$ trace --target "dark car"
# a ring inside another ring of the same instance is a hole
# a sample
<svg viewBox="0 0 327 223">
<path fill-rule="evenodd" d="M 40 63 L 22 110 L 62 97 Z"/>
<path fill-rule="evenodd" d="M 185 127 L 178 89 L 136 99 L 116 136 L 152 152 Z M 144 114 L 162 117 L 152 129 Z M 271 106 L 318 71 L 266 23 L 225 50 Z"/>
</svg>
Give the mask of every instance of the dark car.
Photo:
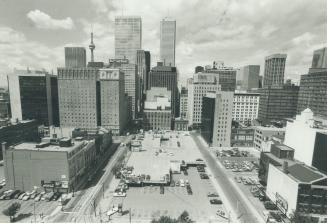
<svg viewBox="0 0 327 223">
<path fill-rule="evenodd" d="M 208 193 L 207 196 L 210 197 L 218 197 L 220 196 L 216 193 Z"/>
<path fill-rule="evenodd" d="M 199 158 L 195 160 L 198 161 L 200 162 L 203 161 L 203 160 Z"/>
<path fill-rule="evenodd" d="M 211 199 L 210 202 L 212 204 L 222 204 L 222 201 L 218 199 Z"/>
<path fill-rule="evenodd" d="M 184 175 L 187 176 L 188 174 L 187 170 L 185 170 L 187 169 L 183 170 Z"/>
<path fill-rule="evenodd" d="M 22 192 L 17 193 L 14 197 L 14 199 L 18 199 L 20 195 L 21 195 L 25 192 L 20 191 Z"/>
</svg>

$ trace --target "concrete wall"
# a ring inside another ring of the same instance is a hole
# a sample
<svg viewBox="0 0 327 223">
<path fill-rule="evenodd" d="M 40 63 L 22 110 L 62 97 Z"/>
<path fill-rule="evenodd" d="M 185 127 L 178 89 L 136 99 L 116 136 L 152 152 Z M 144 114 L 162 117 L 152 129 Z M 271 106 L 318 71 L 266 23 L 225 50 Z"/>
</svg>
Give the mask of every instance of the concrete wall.
<svg viewBox="0 0 327 223">
<path fill-rule="evenodd" d="M 13 189 L 13 188 L 26 191 L 28 190 L 32 190 L 34 186 L 41 187 L 41 180 L 46 181 L 44 182 L 55 181 L 69 180 L 69 174 L 67 158 L 67 154 L 64 152 L 54 152 L 44 151 L 44 152 L 24 150 L 6 150 L 6 165 L 5 169 L 6 175 L 7 187 Z"/>
<path fill-rule="evenodd" d="M 295 210 L 297 205 L 298 187 L 298 183 L 294 180 L 291 178 L 281 170 L 271 164 L 269 164 L 267 186 L 266 195 L 274 202 L 276 202 L 276 193 L 278 193 L 282 198 L 286 200 L 288 204 L 287 215 L 289 216 Z"/>
</svg>

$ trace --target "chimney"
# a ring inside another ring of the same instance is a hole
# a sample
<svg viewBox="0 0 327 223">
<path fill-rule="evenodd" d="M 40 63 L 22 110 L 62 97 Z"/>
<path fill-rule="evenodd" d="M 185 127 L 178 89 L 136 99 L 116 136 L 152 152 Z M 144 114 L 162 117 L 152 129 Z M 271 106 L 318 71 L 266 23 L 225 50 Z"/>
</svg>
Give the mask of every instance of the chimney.
<svg viewBox="0 0 327 223">
<path fill-rule="evenodd" d="M 283 172 L 286 174 L 288 174 L 289 170 L 288 172 L 288 162 L 287 161 L 283 161 L 283 166 L 282 164 L 283 170 Z"/>
</svg>

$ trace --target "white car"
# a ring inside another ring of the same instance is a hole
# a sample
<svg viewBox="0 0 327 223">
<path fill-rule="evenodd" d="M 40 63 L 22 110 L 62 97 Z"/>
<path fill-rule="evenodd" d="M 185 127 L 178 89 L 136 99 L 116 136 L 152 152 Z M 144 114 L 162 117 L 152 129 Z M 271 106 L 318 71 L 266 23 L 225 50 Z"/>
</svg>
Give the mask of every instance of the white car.
<svg viewBox="0 0 327 223">
<path fill-rule="evenodd" d="M 22 198 L 27 194 L 25 193 L 24 193 L 20 195 L 18 199 L 20 200 L 24 199 Z"/>
<path fill-rule="evenodd" d="M 30 196 L 29 195 L 25 195 L 22 200 L 25 201 L 29 200 Z"/>
</svg>

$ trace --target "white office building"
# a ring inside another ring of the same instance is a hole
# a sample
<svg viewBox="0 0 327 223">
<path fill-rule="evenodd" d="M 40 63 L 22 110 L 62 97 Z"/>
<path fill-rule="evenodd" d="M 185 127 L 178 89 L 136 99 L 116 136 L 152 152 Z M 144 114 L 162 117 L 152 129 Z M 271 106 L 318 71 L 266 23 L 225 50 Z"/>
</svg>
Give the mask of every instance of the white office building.
<svg viewBox="0 0 327 223">
<path fill-rule="evenodd" d="M 167 18 L 164 18 L 160 23 L 160 60 L 167 66 L 175 66 L 175 55 L 176 35 L 176 20 L 171 19 Z"/>
<path fill-rule="evenodd" d="M 251 124 L 252 120 L 253 120 L 257 119 L 258 115 L 258 111 L 259 105 L 260 94 L 256 93 L 249 93 L 245 91 L 236 91 L 234 95 L 233 106 L 233 120 L 244 124 Z"/>
<path fill-rule="evenodd" d="M 215 77 L 209 73 L 198 73 L 193 75 L 193 78 L 188 79 L 188 97 L 187 102 L 188 100 L 187 118 L 189 121 L 189 126 L 199 127 L 201 123 L 202 105 L 203 97 L 209 92 L 215 92 L 219 90 L 220 90 L 220 88 L 217 81 Z"/>
</svg>

